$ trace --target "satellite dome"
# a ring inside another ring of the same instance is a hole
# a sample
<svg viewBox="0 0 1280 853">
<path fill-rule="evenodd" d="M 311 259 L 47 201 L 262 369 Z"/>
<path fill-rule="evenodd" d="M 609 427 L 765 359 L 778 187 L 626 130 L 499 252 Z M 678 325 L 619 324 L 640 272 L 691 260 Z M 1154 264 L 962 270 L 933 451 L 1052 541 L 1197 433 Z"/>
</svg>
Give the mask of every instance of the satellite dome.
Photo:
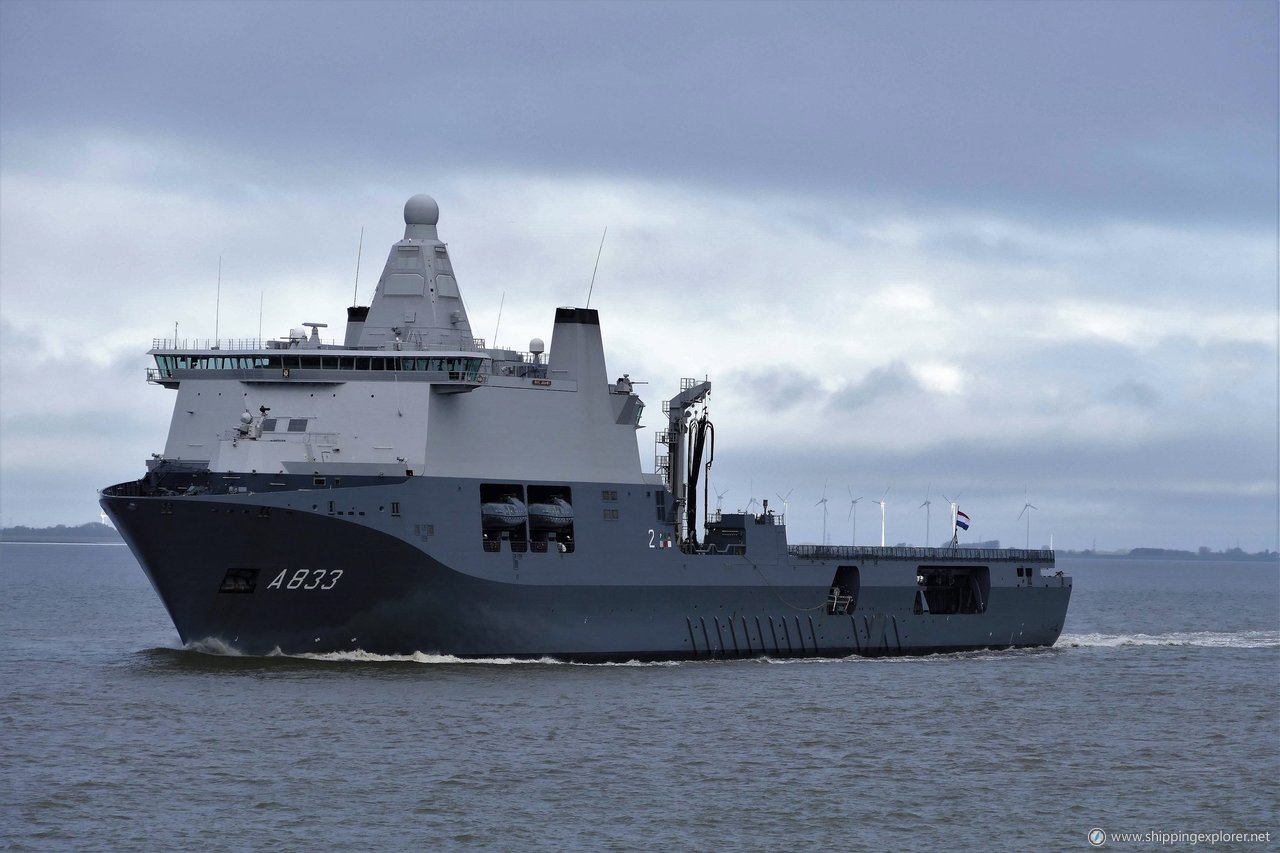
<svg viewBox="0 0 1280 853">
<path fill-rule="evenodd" d="M 439 215 L 439 207 L 436 201 L 428 195 L 422 194 L 416 194 L 406 202 L 404 209 L 404 218 L 406 225 L 423 225 L 434 226 L 438 223 Z"/>
</svg>

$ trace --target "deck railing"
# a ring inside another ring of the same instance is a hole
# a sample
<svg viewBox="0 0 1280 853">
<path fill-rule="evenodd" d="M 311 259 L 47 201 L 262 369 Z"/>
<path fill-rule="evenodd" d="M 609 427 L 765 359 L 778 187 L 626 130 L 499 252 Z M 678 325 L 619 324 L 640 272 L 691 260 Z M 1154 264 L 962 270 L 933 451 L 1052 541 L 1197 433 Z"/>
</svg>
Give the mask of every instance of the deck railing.
<svg viewBox="0 0 1280 853">
<path fill-rule="evenodd" d="M 954 548 L 887 546 L 841 546 L 795 545 L 788 548 L 790 555 L 804 559 L 835 559 L 858 560 L 891 558 L 922 559 L 958 559 L 992 561 L 1010 561 L 1045 562 L 1055 560 L 1055 551 L 1046 549 L 972 549 L 961 546 Z"/>
<path fill-rule="evenodd" d="M 346 350 L 344 343 L 335 339 L 323 339 L 316 343 L 307 338 L 299 339 L 280 338 L 274 339 L 250 338 L 237 339 L 189 338 L 153 338 L 151 349 L 172 352 L 246 351 L 313 350 L 321 349 Z M 428 345 L 416 340 L 401 341 L 397 344 L 389 343 L 382 347 L 370 347 L 367 351 L 458 351 L 473 352 L 485 349 L 485 339 L 473 338 L 468 342 L 462 342 L 462 346 L 452 346 L 432 344 Z"/>
</svg>

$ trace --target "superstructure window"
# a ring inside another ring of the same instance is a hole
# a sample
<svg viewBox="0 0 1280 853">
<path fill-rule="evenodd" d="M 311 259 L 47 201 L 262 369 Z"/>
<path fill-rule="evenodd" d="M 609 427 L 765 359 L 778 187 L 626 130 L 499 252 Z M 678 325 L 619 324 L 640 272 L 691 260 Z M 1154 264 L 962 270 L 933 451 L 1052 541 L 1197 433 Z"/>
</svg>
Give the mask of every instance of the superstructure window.
<svg viewBox="0 0 1280 853">
<path fill-rule="evenodd" d="M 415 245 L 410 245 L 406 246 L 397 246 L 396 258 L 397 264 L 397 268 L 403 270 L 417 270 L 420 265 L 420 247 Z"/>
<path fill-rule="evenodd" d="M 263 432 L 274 432 L 277 424 L 277 419 L 273 418 L 263 419 L 261 426 Z"/>
<path fill-rule="evenodd" d="M 288 421 L 288 431 L 292 433 L 306 432 L 307 428 L 307 419 L 303 418 L 295 418 Z"/>
</svg>

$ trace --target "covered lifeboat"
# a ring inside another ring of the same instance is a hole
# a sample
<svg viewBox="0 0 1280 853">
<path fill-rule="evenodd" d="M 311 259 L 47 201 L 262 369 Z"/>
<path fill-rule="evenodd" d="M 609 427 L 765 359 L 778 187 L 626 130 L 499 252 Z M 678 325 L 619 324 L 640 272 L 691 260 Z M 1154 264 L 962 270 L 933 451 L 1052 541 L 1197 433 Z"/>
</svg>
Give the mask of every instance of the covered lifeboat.
<svg viewBox="0 0 1280 853">
<path fill-rule="evenodd" d="M 573 522 L 574 516 L 572 506 L 560 497 L 552 497 L 548 501 L 528 504 L 528 518 L 531 528 L 544 530 L 564 528 L 570 526 Z"/>
<path fill-rule="evenodd" d="M 514 496 L 508 496 L 504 500 L 484 503 L 481 508 L 483 526 L 490 527 L 515 528 L 523 524 L 530 518 L 531 513 L 527 511 L 524 503 Z"/>
</svg>

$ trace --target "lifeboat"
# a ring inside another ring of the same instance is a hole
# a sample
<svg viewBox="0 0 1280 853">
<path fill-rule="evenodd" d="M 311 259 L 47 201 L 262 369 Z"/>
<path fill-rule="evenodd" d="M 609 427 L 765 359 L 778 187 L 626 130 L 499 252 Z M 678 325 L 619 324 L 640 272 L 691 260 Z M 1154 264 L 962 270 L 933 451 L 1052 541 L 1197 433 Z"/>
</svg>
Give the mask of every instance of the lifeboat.
<svg viewBox="0 0 1280 853">
<path fill-rule="evenodd" d="M 525 523 L 529 516 L 524 504 L 517 498 L 509 496 L 505 500 L 485 503 L 481 505 L 482 522 L 485 527 L 500 527 L 513 528 Z"/>
<path fill-rule="evenodd" d="M 531 527 L 535 529 L 554 529 L 566 527 L 573 523 L 573 510 L 570 504 L 558 497 L 553 497 L 548 502 L 531 503 L 528 508 L 528 516 Z"/>
</svg>

